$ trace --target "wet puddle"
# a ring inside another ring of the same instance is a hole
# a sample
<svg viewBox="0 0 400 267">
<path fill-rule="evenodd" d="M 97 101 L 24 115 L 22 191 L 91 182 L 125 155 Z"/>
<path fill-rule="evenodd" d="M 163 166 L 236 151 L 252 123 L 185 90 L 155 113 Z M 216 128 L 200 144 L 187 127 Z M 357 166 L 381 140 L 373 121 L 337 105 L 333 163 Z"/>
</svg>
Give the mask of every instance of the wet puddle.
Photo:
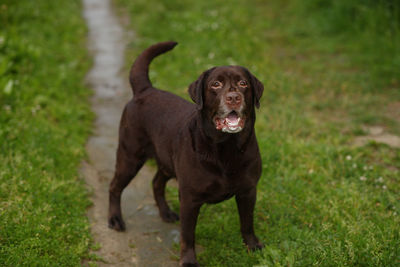
<svg viewBox="0 0 400 267">
<path fill-rule="evenodd" d="M 89 48 L 93 58 L 93 67 L 87 77 L 88 81 L 94 92 L 92 100 L 92 108 L 96 115 L 93 133 L 87 144 L 87 150 L 89 157 L 89 162 L 83 162 L 82 173 L 92 193 L 91 199 L 94 205 L 87 211 L 95 244 L 99 244 L 100 249 L 94 252 L 104 260 L 96 263 L 100 266 L 178 266 L 178 256 L 172 246 L 179 241 L 178 225 L 161 222 L 153 197 L 150 185 L 155 171 L 145 166 L 124 191 L 122 197 L 122 210 L 127 228 L 126 232 L 117 232 L 107 227 L 108 187 L 114 173 L 115 158 L 118 136 L 118 126 L 123 107 L 131 97 L 131 90 L 128 84 L 128 72 L 123 71 L 124 61 L 124 49 L 127 43 L 126 34 L 113 12 L 110 0 L 83 0 L 84 14 L 89 30 Z"/>
</svg>

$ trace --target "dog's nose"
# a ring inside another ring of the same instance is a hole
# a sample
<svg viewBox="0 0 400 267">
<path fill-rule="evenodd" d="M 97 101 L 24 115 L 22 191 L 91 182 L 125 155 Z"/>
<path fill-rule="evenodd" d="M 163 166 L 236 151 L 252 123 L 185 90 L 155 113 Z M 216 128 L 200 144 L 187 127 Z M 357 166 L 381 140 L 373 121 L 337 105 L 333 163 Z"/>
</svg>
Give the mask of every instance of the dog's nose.
<svg viewBox="0 0 400 267">
<path fill-rule="evenodd" d="M 231 105 L 237 105 L 241 104 L 242 98 L 240 94 L 236 92 L 228 92 L 225 97 L 225 100 L 226 104 Z"/>
</svg>

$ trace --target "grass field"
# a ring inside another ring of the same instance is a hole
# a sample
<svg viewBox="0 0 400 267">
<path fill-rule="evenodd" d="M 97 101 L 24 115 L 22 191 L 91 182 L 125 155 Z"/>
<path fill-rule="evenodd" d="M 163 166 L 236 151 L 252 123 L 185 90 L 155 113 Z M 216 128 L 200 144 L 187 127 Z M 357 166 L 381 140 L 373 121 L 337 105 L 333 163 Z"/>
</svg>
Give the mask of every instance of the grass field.
<svg viewBox="0 0 400 267">
<path fill-rule="evenodd" d="M 158 41 L 175 40 L 181 43 L 172 52 L 157 59 L 152 66 L 151 76 L 155 85 L 187 98 L 187 87 L 204 70 L 215 65 L 239 64 L 247 67 L 266 85 L 261 108 L 257 114 L 257 134 L 263 158 L 263 174 L 259 184 L 256 211 L 256 232 L 265 245 L 265 250 L 249 254 L 241 242 L 237 211 L 233 200 L 202 207 L 196 234 L 197 242 L 201 247 L 198 257 L 203 266 L 400 266 L 400 150 L 374 142 L 360 147 L 354 145 L 355 138 L 367 134 L 364 126 L 378 126 L 388 133 L 400 135 L 400 6 L 396 0 L 333 1 L 307 0 L 191 1 L 115 0 L 118 6 L 128 11 L 136 37 L 128 51 L 127 67 L 142 49 Z M 90 91 L 82 82 L 91 62 L 86 51 L 86 28 L 81 15 L 80 0 L 17 0 L 1 0 L 0 8 L 0 266 L 79 266 L 89 255 L 90 238 L 86 211 L 89 201 L 83 182 L 78 178 L 79 163 L 85 156 L 84 144 L 90 132 L 92 115 L 88 101 Z M 169 189 L 169 198 L 175 210 L 179 209 L 176 190 Z"/>
<path fill-rule="evenodd" d="M 89 204 L 87 193 L 82 180 L 78 178 L 78 166 L 85 155 L 84 145 L 90 132 L 92 115 L 88 101 L 90 91 L 83 83 L 85 75 L 91 63 L 86 50 L 86 27 L 81 15 L 81 5 L 79 0 L 63 0 L 59 1 L 1 0 L 0 5 L 0 247 L 0 266 L 79 266 L 83 257 L 87 257 L 90 239 L 86 209 Z"/>
<path fill-rule="evenodd" d="M 187 98 L 186 88 L 204 70 L 212 66 L 235 64 L 247 66 L 266 86 L 257 120 L 257 133 L 263 160 L 263 174 L 258 187 L 258 199 L 256 209 L 256 231 L 265 244 L 265 250 L 249 254 L 241 241 L 234 199 L 217 205 L 203 206 L 199 220 L 196 235 L 198 244 L 203 248 L 198 256 L 202 266 L 400 266 L 400 154 L 398 149 L 373 142 L 361 147 L 353 145 L 355 138 L 366 134 L 365 126 L 379 126 L 389 133 L 400 135 L 400 72 L 400 50 L 399 17 L 400 7 L 396 1 L 319 1 L 315 0 L 269 1 L 195 1 L 115 0 L 121 8 L 127 9 L 137 36 L 130 47 L 126 65 L 130 65 L 136 55 L 147 46 L 158 41 L 174 40 L 180 43 L 170 54 L 160 57 L 152 66 L 151 76 L 154 84 Z M 169 189 L 169 195 L 175 209 L 179 208 L 176 191 Z"/>
</svg>

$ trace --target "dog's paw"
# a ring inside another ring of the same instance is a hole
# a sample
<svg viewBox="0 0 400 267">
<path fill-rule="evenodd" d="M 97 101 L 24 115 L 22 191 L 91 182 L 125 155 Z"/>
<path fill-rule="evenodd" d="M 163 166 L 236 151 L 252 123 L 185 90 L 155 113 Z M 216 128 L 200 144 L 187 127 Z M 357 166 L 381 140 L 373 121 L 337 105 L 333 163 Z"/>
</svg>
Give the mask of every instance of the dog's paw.
<svg viewBox="0 0 400 267">
<path fill-rule="evenodd" d="M 125 224 L 121 216 L 115 215 L 113 216 L 111 216 L 108 220 L 108 227 L 117 231 L 125 231 Z"/>
<path fill-rule="evenodd" d="M 170 223 L 173 223 L 179 220 L 179 218 L 178 214 L 172 211 L 173 210 L 169 210 L 165 212 L 160 212 L 160 215 L 163 221 Z"/>
<path fill-rule="evenodd" d="M 188 249 L 181 257 L 179 266 L 182 267 L 198 267 L 200 266 L 196 258 L 195 254 L 194 249 Z"/>
<path fill-rule="evenodd" d="M 254 244 L 250 247 L 249 245 L 248 247 L 249 251 L 253 251 L 253 252 L 258 250 L 262 250 L 264 247 L 264 245 L 260 242 L 258 242 Z"/>
<path fill-rule="evenodd" d="M 244 236 L 244 243 L 246 244 L 249 251 L 253 251 L 260 250 L 264 248 L 264 246 L 258 239 L 255 235 L 246 235 L 248 236 Z"/>
<path fill-rule="evenodd" d="M 183 267 L 198 267 L 200 266 L 196 259 L 191 259 L 189 260 L 181 260 L 180 263 L 180 265 L 178 266 Z"/>
</svg>

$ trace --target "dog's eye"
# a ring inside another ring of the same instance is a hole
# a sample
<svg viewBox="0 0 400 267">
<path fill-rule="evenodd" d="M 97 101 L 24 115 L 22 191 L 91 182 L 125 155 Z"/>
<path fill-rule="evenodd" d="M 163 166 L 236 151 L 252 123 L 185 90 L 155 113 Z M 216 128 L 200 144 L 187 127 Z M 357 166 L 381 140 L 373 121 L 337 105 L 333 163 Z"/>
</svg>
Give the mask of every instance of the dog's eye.
<svg viewBox="0 0 400 267">
<path fill-rule="evenodd" d="M 243 80 L 242 80 L 240 81 L 239 82 L 239 86 L 243 87 L 247 87 L 247 81 Z"/>
<path fill-rule="evenodd" d="M 218 81 L 214 81 L 213 83 L 212 81 L 211 87 L 214 88 L 218 88 L 222 87 L 222 83 Z"/>
</svg>

